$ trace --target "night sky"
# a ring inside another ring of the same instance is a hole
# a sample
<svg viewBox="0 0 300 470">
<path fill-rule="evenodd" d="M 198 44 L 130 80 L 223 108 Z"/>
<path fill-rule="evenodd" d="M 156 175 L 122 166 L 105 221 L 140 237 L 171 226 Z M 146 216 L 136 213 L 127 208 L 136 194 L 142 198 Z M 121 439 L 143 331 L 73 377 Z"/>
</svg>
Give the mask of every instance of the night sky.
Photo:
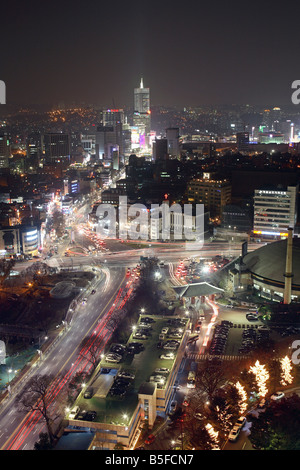
<svg viewBox="0 0 300 470">
<path fill-rule="evenodd" d="M 291 104 L 291 83 L 300 77 L 300 37 L 298 23 L 300 7 L 298 2 L 240 1 L 207 2 L 190 0 L 172 1 L 82 1 L 18 1 L 10 0 L 5 7 L 1 4 L 1 78 L 7 85 L 7 104 L 43 104 L 73 101 L 120 107 L 133 105 L 133 88 L 139 85 L 141 74 L 144 78 L 144 85 L 151 88 L 151 105 L 188 106 L 216 104 L 267 104 L 278 105 Z"/>
</svg>

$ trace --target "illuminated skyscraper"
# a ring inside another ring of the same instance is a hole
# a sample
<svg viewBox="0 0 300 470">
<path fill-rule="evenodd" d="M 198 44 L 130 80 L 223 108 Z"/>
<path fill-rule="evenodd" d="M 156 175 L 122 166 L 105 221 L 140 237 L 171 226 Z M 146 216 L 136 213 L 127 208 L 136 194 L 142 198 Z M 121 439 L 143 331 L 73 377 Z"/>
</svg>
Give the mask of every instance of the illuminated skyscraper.
<svg viewBox="0 0 300 470">
<path fill-rule="evenodd" d="M 140 86 L 139 88 L 135 88 L 134 93 L 134 111 L 141 113 L 149 113 L 150 111 L 150 89 L 148 88 L 144 88 L 143 81 L 143 79 L 141 79 Z"/>
<path fill-rule="evenodd" d="M 145 150 L 150 148 L 149 142 L 151 127 L 151 120 L 150 97 L 150 88 L 144 88 L 143 81 L 141 78 L 140 87 L 134 89 L 134 105 L 133 126 L 135 130 L 139 137 L 138 145 L 141 150 Z"/>
</svg>

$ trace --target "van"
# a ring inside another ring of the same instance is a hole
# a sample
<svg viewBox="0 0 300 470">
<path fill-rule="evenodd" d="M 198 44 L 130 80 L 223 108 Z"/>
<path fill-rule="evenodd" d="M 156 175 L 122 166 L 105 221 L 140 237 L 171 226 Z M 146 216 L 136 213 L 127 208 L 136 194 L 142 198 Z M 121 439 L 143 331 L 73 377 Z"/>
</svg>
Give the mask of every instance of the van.
<svg viewBox="0 0 300 470">
<path fill-rule="evenodd" d="M 79 406 L 74 406 L 76 407 L 73 407 L 69 414 L 69 419 L 75 419 L 77 416 L 80 410 Z"/>
</svg>

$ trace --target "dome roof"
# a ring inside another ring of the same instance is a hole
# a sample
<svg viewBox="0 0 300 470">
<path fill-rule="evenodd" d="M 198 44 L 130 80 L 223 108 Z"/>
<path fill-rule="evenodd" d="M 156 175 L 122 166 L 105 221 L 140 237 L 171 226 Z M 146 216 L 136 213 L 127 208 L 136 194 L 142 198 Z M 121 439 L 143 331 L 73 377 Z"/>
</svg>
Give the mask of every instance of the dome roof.
<svg viewBox="0 0 300 470">
<path fill-rule="evenodd" d="M 249 253 L 243 257 L 243 262 L 251 273 L 262 278 L 267 281 L 276 281 L 284 284 L 285 279 L 284 275 L 286 266 L 286 259 L 287 239 L 267 244 L 264 246 L 254 251 Z M 300 285 L 300 239 L 293 237 L 292 271 L 293 274 L 292 285 Z"/>
</svg>

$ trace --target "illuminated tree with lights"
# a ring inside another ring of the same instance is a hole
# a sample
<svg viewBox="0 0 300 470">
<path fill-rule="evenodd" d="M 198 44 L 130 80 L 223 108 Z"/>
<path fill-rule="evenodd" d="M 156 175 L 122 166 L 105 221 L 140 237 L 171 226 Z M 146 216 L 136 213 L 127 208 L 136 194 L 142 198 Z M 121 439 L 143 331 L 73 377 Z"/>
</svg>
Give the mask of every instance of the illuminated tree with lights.
<svg viewBox="0 0 300 470">
<path fill-rule="evenodd" d="M 247 395 L 245 389 L 240 383 L 239 380 L 235 385 L 236 389 L 237 388 L 240 399 L 239 399 L 238 403 L 240 411 L 241 415 L 242 414 L 246 411 L 247 407 Z"/>
<path fill-rule="evenodd" d="M 286 356 L 280 360 L 281 368 L 281 381 L 280 383 L 284 386 L 285 386 L 292 383 L 293 382 L 293 378 L 291 374 L 292 368 L 291 360 L 290 360 L 288 356 Z"/>
<path fill-rule="evenodd" d="M 256 382 L 258 387 L 258 392 L 260 396 L 265 397 L 268 391 L 266 384 L 269 378 L 269 374 L 264 365 L 261 365 L 259 361 L 257 360 L 255 364 L 255 365 L 250 367 L 250 371 L 255 375 Z"/>
<path fill-rule="evenodd" d="M 219 433 L 216 431 L 214 429 L 211 424 L 210 425 L 209 423 L 205 425 L 205 427 L 208 433 L 213 444 L 214 449 L 215 448 L 219 448 L 218 435 Z"/>
</svg>

